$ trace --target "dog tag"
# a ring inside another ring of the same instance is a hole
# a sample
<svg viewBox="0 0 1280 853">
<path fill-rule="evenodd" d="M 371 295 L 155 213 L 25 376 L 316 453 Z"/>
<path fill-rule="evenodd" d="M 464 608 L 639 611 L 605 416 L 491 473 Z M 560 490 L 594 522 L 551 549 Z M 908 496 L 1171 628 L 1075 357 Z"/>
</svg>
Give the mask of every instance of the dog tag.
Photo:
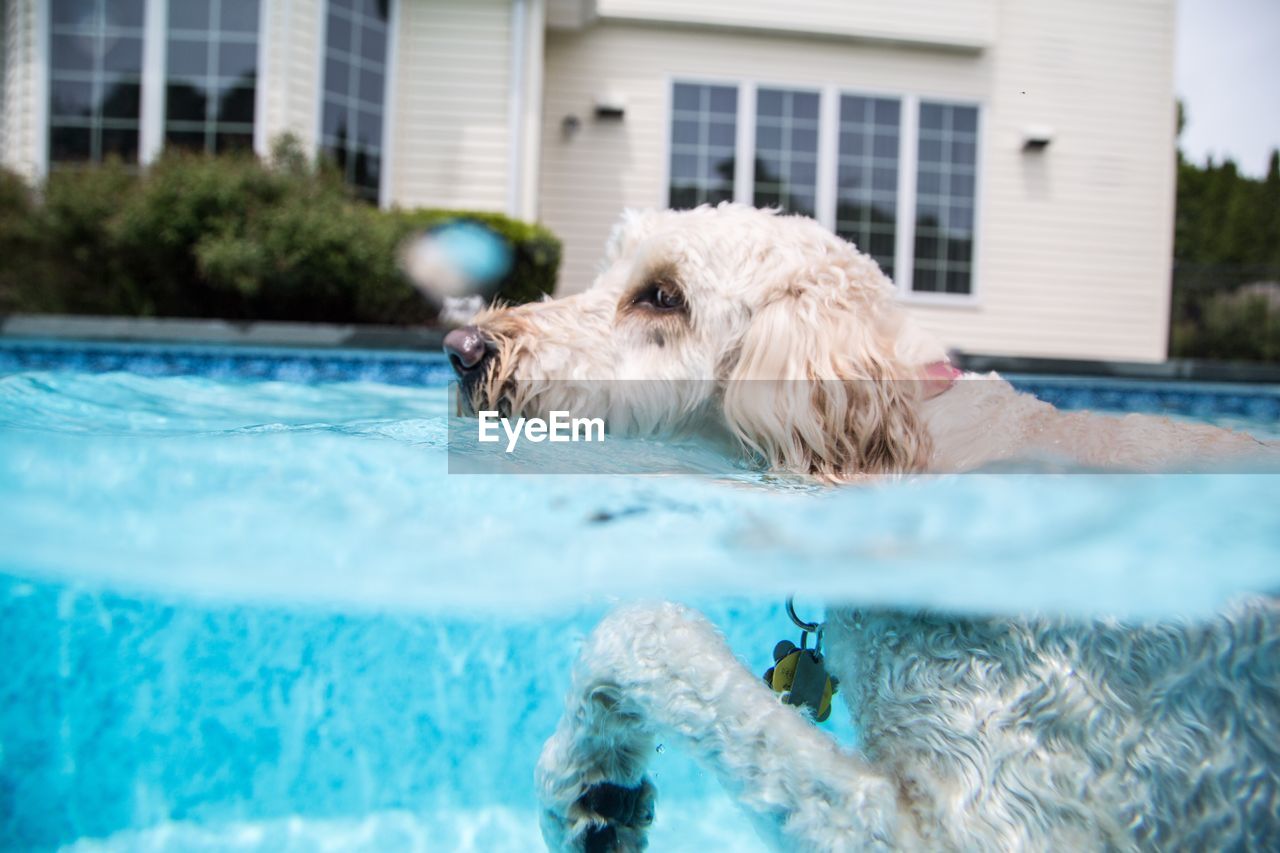
<svg viewBox="0 0 1280 853">
<path fill-rule="evenodd" d="M 783 702 L 798 707 L 808 707 L 816 722 L 824 722 L 830 715 L 832 697 L 837 689 L 836 681 L 826 673 L 821 654 L 814 649 L 800 648 L 785 640 L 777 644 L 774 651 L 775 666 L 770 668 L 764 675 L 764 682 L 782 697 Z"/>
<path fill-rule="evenodd" d="M 810 650 L 801 650 L 798 656 L 794 675 L 789 693 L 784 695 L 784 701 L 794 706 L 809 708 L 817 721 L 821 722 L 829 715 L 830 705 L 830 689 L 828 677 L 820 656 Z"/>
</svg>

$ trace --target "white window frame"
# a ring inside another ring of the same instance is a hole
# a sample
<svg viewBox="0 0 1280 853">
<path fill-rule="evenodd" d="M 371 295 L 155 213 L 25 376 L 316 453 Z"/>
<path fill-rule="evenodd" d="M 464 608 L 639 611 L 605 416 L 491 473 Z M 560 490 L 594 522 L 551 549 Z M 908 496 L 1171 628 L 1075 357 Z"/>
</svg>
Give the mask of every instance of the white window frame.
<svg viewBox="0 0 1280 853">
<path fill-rule="evenodd" d="M 739 79 L 701 75 L 679 75 L 666 77 L 664 92 L 664 137 L 662 141 L 662 184 L 661 195 L 656 201 L 657 206 L 668 207 L 670 202 L 672 139 L 674 116 L 674 87 L 677 83 L 693 85 L 733 87 L 737 90 L 735 147 L 735 165 L 733 185 L 733 202 L 738 203 L 749 203 L 752 196 L 754 180 L 754 160 L 744 160 L 740 153 L 744 150 L 754 150 L 755 134 L 755 85 Z M 749 128 L 744 130 L 744 116 L 749 116 Z"/>
<path fill-rule="evenodd" d="M 734 191 L 734 202 L 752 205 L 754 193 L 755 127 L 756 95 L 762 87 L 819 93 L 819 133 L 815 220 L 833 232 L 836 224 L 840 97 L 844 95 L 894 99 L 900 102 L 897 217 L 895 224 L 894 281 L 898 298 L 906 303 L 959 308 L 980 308 L 980 284 L 982 277 L 982 247 L 985 237 L 983 198 L 986 170 L 985 122 L 987 105 L 980 99 L 968 100 L 922 92 L 899 92 L 847 87 L 829 82 L 767 80 L 697 74 L 670 74 L 666 76 L 661 205 L 670 205 L 673 106 L 675 84 L 734 86 L 738 91 Z M 971 107 L 977 110 L 973 241 L 969 293 L 916 292 L 912 288 L 914 256 L 919 111 L 922 102 Z"/>
<path fill-rule="evenodd" d="M 752 86 L 752 91 L 749 99 L 751 119 L 751 146 L 747 149 L 751 154 L 744 158 L 735 152 L 735 159 L 748 161 L 751 172 L 751 181 L 745 186 L 746 192 L 742 197 L 735 193 L 735 200 L 748 204 L 754 204 L 754 164 L 756 152 L 755 137 L 758 94 L 761 89 L 787 91 L 808 94 L 815 94 L 819 97 L 818 120 L 818 147 L 816 152 L 815 177 L 814 218 L 826 227 L 833 228 L 834 216 L 825 222 L 821 217 L 824 203 L 822 177 L 824 166 L 822 159 L 823 147 L 826 89 L 825 85 L 810 83 L 780 83 L 758 80 Z M 827 167 L 834 169 L 836 164 L 832 161 Z M 834 193 L 834 187 L 830 186 L 827 191 Z M 833 202 L 830 209 L 834 213 L 835 207 Z"/>
<path fill-rule="evenodd" d="M 144 40 L 143 103 L 144 114 L 141 118 L 140 162 L 145 166 L 161 155 L 165 146 L 165 127 L 167 120 L 167 96 L 168 12 L 169 0 L 145 0 L 144 18 L 146 28 Z M 254 101 L 254 113 L 251 149 L 257 157 L 266 160 L 271 152 L 264 112 L 267 101 L 266 93 L 270 52 L 268 48 L 269 0 L 259 0 Z M 147 97 L 155 98 L 154 109 L 146 110 L 152 103 Z M 153 144 L 153 148 L 146 148 L 147 141 Z"/>
<path fill-rule="evenodd" d="M 395 130 L 393 101 L 396 91 L 394 84 L 398 59 L 401 0 L 388 0 L 388 38 L 386 54 L 386 71 L 384 78 L 381 161 L 380 168 L 377 207 L 384 209 L 389 208 L 391 187 L 390 166 L 394 145 L 392 134 Z M 327 34 L 330 0 L 323 0 L 319 8 L 317 55 L 314 84 L 315 96 L 315 115 L 312 153 L 318 159 L 322 154 L 324 130 L 324 103 L 325 99 L 324 80 L 326 64 Z"/>
<path fill-rule="evenodd" d="M 34 4 L 35 65 L 32 83 L 33 95 L 36 100 L 34 108 L 36 156 L 34 161 L 36 178 L 41 181 L 49 175 L 50 167 L 49 140 L 51 80 L 52 40 L 51 1 L 41 0 Z M 143 50 L 139 115 L 138 166 L 146 166 L 154 157 L 148 154 L 148 135 L 155 132 L 155 128 L 148 125 L 163 126 L 163 114 L 156 118 L 150 107 L 151 92 L 157 85 L 153 67 L 156 35 L 152 25 L 158 11 L 162 25 L 167 15 L 167 0 L 144 0 L 143 17 Z M 159 81 L 162 114 L 163 110 L 163 49 L 165 35 L 163 25 L 159 31 L 161 58 L 161 74 Z"/>
<path fill-rule="evenodd" d="M 165 93 L 167 68 L 168 0 L 144 0 L 144 26 L 139 125 L 139 166 L 145 167 L 155 161 L 163 152 L 166 111 Z M 33 78 L 35 99 L 36 143 L 39 147 L 36 162 L 38 177 L 42 179 L 49 174 L 49 108 L 51 45 L 51 2 L 42 0 L 35 4 L 36 66 Z M 264 112 L 266 105 L 266 81 L 270 56 L 267 36 L 269 0 L 260 0 L 257 49 L 258 67 L 255 83 L 254 152 L 263 159 L 270 154 Z M 391 0 L 393 16 L 400 0 Z"/>
<path fill-rule="evenodd" d="M 905 274 L 900 281 L 895 281 L 899 291 L 899 298 L 908 303 L 944 307 L 975 308 L 981 305 L 979 290 L 981 277 L 982 235 L 986 235 L 982 220 L 983 198 L 986 171 L 985 132 L 986 107 L 984 101 L 959 99 L 954 96 L 938 96 L 920 94 L 910 96 L 914 102 L 910 111 L 911 130 L 910 145 L 906 144 L 907 135 L 903 132 L 900 142 L 900 184 L 899 222 L 902 221 L 902 200 L 903 175 L 909 162 L 910 243 L 905 247 L 907 266 L 897 266 Z M 973 235 L 970 264 L 970 291 L 962 294 L 928 291 L 916 291 L 912 289 L 916 187 L 918 163 L 918 128 L 920 105 L 925 101 L 946 106 L 962 106 L 976 109 L 975 142 Z M 895 266 L 903 260 L 903 247 L 900 241 Z"/>
</svg>

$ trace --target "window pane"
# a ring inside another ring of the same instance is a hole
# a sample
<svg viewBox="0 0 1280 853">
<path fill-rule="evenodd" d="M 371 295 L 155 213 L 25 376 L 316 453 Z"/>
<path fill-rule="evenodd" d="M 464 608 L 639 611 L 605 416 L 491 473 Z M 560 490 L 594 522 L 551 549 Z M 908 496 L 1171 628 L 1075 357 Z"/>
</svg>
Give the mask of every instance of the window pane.
<svg viewBox="0 0 1280 853">
<path fill-rule="evenodd" d="M 793 93 L 792 98 L 792 108 L 791 113 L 794 118 L 802 120 L 817 121 L 819 112 L 819 96 L 815 93 Z"/>
<path fill-rule="evenodd" d="M 385 28 L 373 28 L 366 26 L 361 29 L 361 54 L 365 61 L 381 65 L 385 63 L 387 42 Z"/>
<path fill-rule="evenodd" d="M 71 35 L 54 34 L 51 40 L 51 59 L 54 71 L 93 72 L 95 65 L 95 56 L 100 40 L 95 36 Z"/>
<path fill-rule="evenodd" d="M 357 187 L 373 191 L 375 200 L 380 178 L 380 158 L 375 155 L 369 155 L 361 152 L 356 155 L 353 165 L 353 183 Z"/>
<path fill-rule="evenodd" d="M 171 83 L 166 88 L 166 114 L 168 122 L 182 121 L 187 122 L 204 122 L 207 116 L 207 90 L 188 82 Z"/>
<path fill-rule="evenodd" d="M 699 134 L 700 128 L 697 122 L 679 120 L 673 120 L 672 127 L 672 143 L 677 146 L 684 145 L 697 145 L 699 141 Z"/>
<path fill-rule="evenodd" d="M 385 82 L 383 74 L 377 71 L 363 70 L 360 73 L 360 79 L 359 98 L 369 104 L 381 104 Z"/>
<path fill-rule="evenodd" d="M 872 152 L 875 157 L 881 159 L 890 159 L 894 160 L 898 157 L 899 141 L 897 134 L 878 133 L 873 137 L 872 146 Z"/>
<path fill-rule="evenodd" d="M 96 0 L 52 0 L 51 21 L 55 27 L 79 27 L 92 28 L 95 22 L 96 14 Z"/>
<path fill-rule="evenodd" d="M 115 157 L 125 162 L 136 162 L 138 158 L 138 145 L 139 131 L 135 129 L 125 129 L 103 128 L 101 139 L 101 158 Z"/>
<path fill-rule="evenodd" d="M 205 31 L 209 29 L 212 23 L 211 19 L 212 5 L 208 0 L 170 0 L 168 7 L 168 25 L 170 30 L 179 29 L 187 29 Z"/>
<path fill-rule="evenodd" d="M 925 292 L 970 293 L 972 289 L 972 270 L 974 214 L 976 203 L 977 107 L 926 102 L 921 104 L 918 150 L 916 233 L 912 290 Z"/>
<path fill-rule="evenodd" d="M 91 158 L 91 130 L 88 128 L 55 126 L 50 128 L 50 158 L 53 163 L 87 161 Z"/>
<path fill-rule="evenodd" d="M 360 110 L 358 120 L 358 140 L 363 150 L 380 149 L 381 141 L 382 115 L 381 111 L 374 111 Z"/>
<path fill-rule="evenodd" d="M 103 117 L 115 119 L 136 119 L 139 114 L 140 100 L 140 84 L 132 82 L 123 82 L 110 85 L 106 90 L 103 97 L 101 110 Z"/>
<path fill-rule="evenodd" d="M 710 122 L 708 129 L 708 143 L 712 146 L 733 149 L 736 143 L 736 122 L 717 120 Z"/>
<path fill-rule="evenodd" d="M 166 145 L 186 149 L 201 151 L 206 150 L 206 134 L 202 131 L 168 131 L 165 136 Z"/>
<path fill-rule="evenodd" d="M 757 206 L 778 206 L 790 212 L 810 216 L 815 215 L 816 171 L 818 140 L 818 94 L 811 92 L 761 88 L 757 93 L 757 151 L 754 202 Z"/>
<path fill-rule="evenodd" d="M 242 43 L 233 42 L 220 44 L 218 55 L 218 75 L 224 78 L 233 78 L 239 80 L 250 80 L 255 76 L 257 65 L 257 45 L 253 43 Z"/>
<path fill-rule="evenodd" d="M 353 48 L 351 24 L 347 18 L 336 15 L 330 15 L 327 22 L 326 39 L 326 44 L 329 49 L 350 52 Z"/>
<path fill-rule="evenodd" d="M 354 7 L 360 9 L 361 13 L 369 20 L 376 20 L 384 23 L 388 21 L 389 9 L 389 4 L 388 0 L 359 0 Z"/>
<path fill-rule="evenodd" d="M 900 129 L 900 101 L 888 98 L 872 98 L 844 95 L 840 101 L 839 155 L 837 174 L 837 201 L 836 232 L 873 258 L 888 276 L 895 275 L 896 219 L 898 171 L 898 140 Z"/>
<path fill-rule="evenodd" d="M 75 117 L 90 118 L 93 113 L 93 84 L 89 82 L 53 80 L 51 84 L 51 100 L 50 109 L 53 117 Z"/>
<path fill-rule="evenodd" d="M 760 89 L 757 95 L 757 116 L 781 117 L 783 113 L 783 92 L 776 90 Z"/>
<path fill-rule="evenodd" d="M 222 91 L 219 111 L 217 118 L 220 123 L 229 123 L 252 124 L 254 119 L 254 111 L 255 89 L 251 87 L 235 86 Z"/>
<path fill-rule="evenodd" d="M 727 117 L 731 122 L 736 122 L 738 93 L 736 87 L 720 86 L 711 86 L 710 91 L 709 108 L 711 112 L 722 117 Z"/>
<path fill-rule="evenodd" d="M 48 156 L 52 166 L 62 162 L 100 162 L 104 156 L 115 156 L 136 163 L 142 55 L 142 0 L 84 0 L 55 0 L 50 7 L 51 28 L 48 56 Z"/>
<path fill-rule="evenodd" d="M 349 89 L 350 67 L 348 63 L 331 55 L 326 61 L 325 86 L 325 91 L 340 95 L 346 95 Z"/>
<path fill-rule="evenodd" d="M 346 181 L 356 189 L 359 196 L 376 202 L 382 163 L 382 131 L 389 32 L 386 24 L 389 5 L 374 0 L 330 0 L 326 22 L 326 50 L 323 87 L 326 94 L 322 117 L 321 154 L 337 165 Z"/>
<path fill-rule="evenodd" d="M 168 45 L 167 64 L 167 72 L 170 78 L 192 75 L 205 75 L 208 71 L 208 51 L 207 44 L 202 41 L 180 40 L 176 39 L 170 41 Z"/>
<path fill-rule="evenodd" d="M 258 0 L 219 0 L 221 29 L 225 32 L 232 33 L 256 33 L 258 29 Z"/>
<path fill-rule="evenodd" d="M 349 138 L 348 125 L 348 110 L 344 105 L 326 98 L 323 116 L 323 134 L 327 137 L 345 140 Z"/>
<path fill-rule="evenodd" d="M 108 0 L 104 4 L 104 9 L 107 25 L 115 27 L 131 27 L 142 28 L 144 24 L 144 0 Z"/>
<path fill-rule="evenodd" d="M 670 176 L 668 190 L 668 205 L 676 209 L 684 209 L 733 198 L 734 150 L 737 126 L 737 87 L 676 83 L 673 88 L 672 103 L 678 115 L 672 118 Z"/>
<path fill-rule="evenodd" d="M 252 145 L 257 78 L 259 0 L 169 0 L 168 64 L 166 71 L 166 139 L 173 144 L 214 152 L 232 150 Z"/>
<path fill-rule="evenodd" d="M 140 74 L 142 63 L 142 38 L 115 37 L 106 40 L 106 48 L 103 61 L 103 66 L 106 71 Z"/>
</svg>

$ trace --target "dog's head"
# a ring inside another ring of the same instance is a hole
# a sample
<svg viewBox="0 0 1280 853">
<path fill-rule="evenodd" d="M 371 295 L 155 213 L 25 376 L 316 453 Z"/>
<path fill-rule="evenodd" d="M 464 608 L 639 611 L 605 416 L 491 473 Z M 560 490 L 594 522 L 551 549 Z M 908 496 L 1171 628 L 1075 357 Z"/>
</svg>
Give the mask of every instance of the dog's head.
<svg viewBox="0 0 1280 853">
<path fill-rule="evenodd" d="M 483 312 L 470 329 L 453 332 L 446 345 L 472 408 L 543 417 L 554 408 L 579 416 L 605 417 L 611 431 L 673 431 L 693 425 L 719 424 L 772 466 L 831 480 L 921 467 L 930 450 L 914 406 L 922 367 L 943 357 L 936 345 L 909 327 L 892 298 L 892 285 L 872 260 L 810 219 L 726 204 L 687 211 L 628 212 L 612 234 L 602 272 L 589 290 L 566 298 Z"/>
</svg>

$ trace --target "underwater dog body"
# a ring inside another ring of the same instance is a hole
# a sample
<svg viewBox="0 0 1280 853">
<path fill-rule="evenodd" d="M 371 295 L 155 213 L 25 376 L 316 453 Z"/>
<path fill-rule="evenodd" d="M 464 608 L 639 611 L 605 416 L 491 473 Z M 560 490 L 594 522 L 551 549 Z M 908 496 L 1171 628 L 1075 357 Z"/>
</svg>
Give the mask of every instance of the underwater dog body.
<svg viewBox="0 0 1280 853">
<path fill-rule="evenodd" d="M 740 664 L 705 618 L 675 604 L 629 606 L 607 617 L 583 646 L 563 721 L 544 749 L 537 773 L 545 839 L 554 850 L 642 850 L 656 795 L 644 771 L 656 737 L 680 739 L 721 781 L 771 844 L 781 850 L 1005 850 L 1276 849 L 1280 841 L 1280 608 L 1274 598 L 1260 597 L 1240 603 L 1208 620 L 1148 624 L 1052 619 L 967 618 L 906 611 L 833 609 L 827 617 L 828 661 L 861 733 L 858 751 L 846 752 Z M 620 818 L 601 791 L 631 791 L 632 806 Z"/>
</svg>

